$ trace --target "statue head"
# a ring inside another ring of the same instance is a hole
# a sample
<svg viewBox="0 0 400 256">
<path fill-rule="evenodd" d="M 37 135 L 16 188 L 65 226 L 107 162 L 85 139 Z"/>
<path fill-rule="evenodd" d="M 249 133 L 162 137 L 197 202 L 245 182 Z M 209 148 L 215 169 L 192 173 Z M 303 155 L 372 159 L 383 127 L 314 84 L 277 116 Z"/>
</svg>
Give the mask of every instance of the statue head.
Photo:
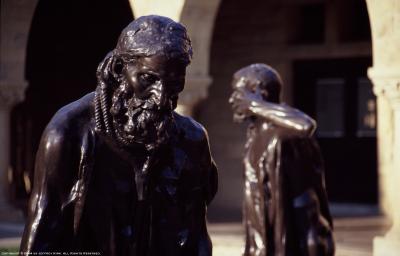
<svg viewBox="0 0 400 256">
<path fill-rule="evenodd" d="M 252 64 L 241 69 L 236 72 L 233 76 L 232 86 L 233 88 L 233 93 L 229 101 L 234 105 L 234 101 L 238 99 L 234 96 L 241 93 L 243 97 L 250 97 L 257 100 L 262 100 L 274 103 L 280 103 L 280 93 L 282 85 L 282 81 L 277 71 L 271 67 L 265 64 L 258 63 L 256 64 Z M 234 109 L 234 120 L 240 122 L 250 117 L 239 109 Z"/>
<path fill-rule="evenodd" d="M 126 147 L 142 145 L 149 149 L 155 148 L 167 140 L 173 126 L 173 111 L 176 107 L 179 94 L 184 87 L 186 68 L 191 61 L 192 51 L 191 43 L 184 26 L 168 18 L 154 15 L 140 17 L 132 22 L 122 31 L 115 49 L 106 56 L 97 69 L 98 86 L 96 92 L 96 129 L 116 139 L 119 145 Z"/>
</svg>

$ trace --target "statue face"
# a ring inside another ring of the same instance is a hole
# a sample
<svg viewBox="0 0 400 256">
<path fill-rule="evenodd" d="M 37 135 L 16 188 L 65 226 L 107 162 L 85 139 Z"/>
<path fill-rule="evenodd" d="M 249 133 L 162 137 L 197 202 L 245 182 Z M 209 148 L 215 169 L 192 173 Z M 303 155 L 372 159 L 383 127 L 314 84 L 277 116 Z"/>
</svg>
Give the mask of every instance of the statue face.
<svg viewBox="0 0 400 256">
<path fill-rule="evenodd" d="M 172 115 L 173 111 L 176 107 L 178 95 L 184 88 L 186 65 L 181 63 L 177 60 L 169 59 L 162 55 L 155 55 L 148 57 L 139 57 L 128 63 L 125 63 L 122 70 L 122 81 L 117 89 L 113 93 L 111 110 L 110 111 L 113 118 L 113 124 L 116 134 L 131 144 L 152 144 L 156 145 L 165 141 L 169 137 L 168 130 L 173 120 Z"/>
<path fill-rule="evenodd" d="M 262 101 L 264 95 L 268 93 L 264 90 L 260 90 L 259 85 L 260 81 L 254 78 L 250 77 L 240 77 L 242 78 L 236 79 L 232 82 L 233 92 L 228 102 L 232 105 L 233 113 L 233 117 L 235 122 L 242 122 L 249 118 L 250 116 L 248 109 L 250 106 L 251 102 L 257 100 Z"/>
</svg>

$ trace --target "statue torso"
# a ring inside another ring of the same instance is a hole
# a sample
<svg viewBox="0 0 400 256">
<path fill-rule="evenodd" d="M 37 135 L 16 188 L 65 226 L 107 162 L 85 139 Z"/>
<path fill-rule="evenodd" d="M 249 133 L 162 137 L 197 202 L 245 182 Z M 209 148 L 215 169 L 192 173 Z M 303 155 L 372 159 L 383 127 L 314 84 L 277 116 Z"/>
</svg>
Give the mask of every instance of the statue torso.
<svg viewBox="0 0 400 256">
<path fill-rule="evenodd" d="M 201 168 L 203 164 L 196 150 L 188 150 L 187 147 L 196 147 L 184 139 L 172 146 L 162 149 L 159 153 L 160 160 L 150 169 L 147 185 L 147 192 L 144 200 L 138 200 L 135 181 L 135 171 L 133 167 L 110 150 L 105 144 L 101 144 L 96 151 L 95 163 L 86 202 L 86 217 L 84 214 L 81 225 L 83 231 L 94 234 L 90 238 L 92 246 L 98 248 L 105 253 L 111 255 L 142 255 L 138 252 L 145 252 L 151 255 L 178 255 L 187 248 L 196 237 L 196 224 L 192 223 L 194 219 L 200 219 L 195 216 L 204 213 L 205 209 L 204 186 L 204 179 Z"/>
<path fill-rule="evenodd" d="M 135 169 L 119 155 L 110 148 L 101 136 L 96 136 L 95 151 L 93 158 L 93 166 L 77 235 L 74 239 L 75 248 L 80 251 L 100 252 L 104 255 L 197 255 L 199 237 L 205 225 L 205 220 L 207 173 L 212 167 L 209 151 L 205 151 L 204 145 L 207 141 L 204 130 L 192 120 L 181 116 L 176 116 L 179 133 L 175 135 L 175 140 L 161 148 L 155 156 L 158 160 L 149 170 L 147 189 L 145 200 L 139 200 L 135 180 Z M 84 123 L 93 122 L 89 114 L 86 119 Z M 86 128 L 82 127 L 82 135 Z"/>
<path fill-rule="evenodd" d="M 281 139 L 279 128 L 273 125 L 264 122 L 249 128 L 244 160 L 245 170 L 245 192 L 244 196 L 245 204 L 244 208 L 245 214 L 245 226 L 249 234 L 246 248 L 250 249 L 244 253 L 247 256 L 257 256 L 266 255 L 266 251 L 271 251 L 274 242 L 273 235 L 280 231 L 275 229 L 280 208 L 277 196 L 279 196 L 279 177 L 280 147 Z"/>
</svg>

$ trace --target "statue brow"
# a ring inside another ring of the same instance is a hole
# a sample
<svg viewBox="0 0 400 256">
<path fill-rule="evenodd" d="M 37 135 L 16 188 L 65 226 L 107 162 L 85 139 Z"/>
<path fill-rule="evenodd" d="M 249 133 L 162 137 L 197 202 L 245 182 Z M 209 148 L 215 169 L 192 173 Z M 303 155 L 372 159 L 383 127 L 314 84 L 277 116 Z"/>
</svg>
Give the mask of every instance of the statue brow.
<svg viewBox="0 0 400 256">
<path fill-rule="evenodd" d="M 137 61 L 137 60 L 139 56 L 135 56 L 128 54 L 122 54 L 117 57 L 120 57 L 123 61 L 125 63 L 131 63 Z"/>
</svg>

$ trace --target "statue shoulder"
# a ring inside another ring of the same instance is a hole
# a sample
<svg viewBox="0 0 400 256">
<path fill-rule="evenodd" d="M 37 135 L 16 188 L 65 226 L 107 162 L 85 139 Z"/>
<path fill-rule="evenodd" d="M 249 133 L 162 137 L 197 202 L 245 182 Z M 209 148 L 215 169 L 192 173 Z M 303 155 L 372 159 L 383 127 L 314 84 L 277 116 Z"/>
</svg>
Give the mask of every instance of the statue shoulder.
<svg viewBox="0 0 400 256">
<path fill-rule="evenodd" d="M 57 111 L 50 121 L 46 128 L 45 133 L 50 131 L 55 132 L 60 135 L 68 136 L 68 134 L 75 134 L 93 125 L 91 120 L 93 111 L 93 103 L 94 93 L 92 92 L 73 102 L 66 105 Z"/>
<path fill-rule="evenodd" d="M 192 118 L 191 117 L 183 116 L 175 112 L 174 113 L 174 117 L 179 131 L 184 135 L 186 139 L 194 141 L 201 141 L 208 140 L 208 135 L 206 129 L 200 123 L 196 121 Z"/>
<path fill-rule="evenodd" d="M 204 186 L 203 194 L 206 201 L 207 205 L 213 200 L 218 188 L 218 169 L 212 157 L 210 147 L 208 135 L 206 129 L 199 123 L 190 117 L 186 117 L 175 113 L 175 119 L 179 130 L 184 137 L 184 147 L 198 168 L 192 168 L 188 170 L 191 174 L 186 177 L 198 177 L 198 181 L 202 181 Z M 196 170 L 198 175 L 196 176 Z"/>
<path fill-rule="evenodd" d="M 71 184 L 74 179 L 71 176 L 73 172 L 71 172 L 72 166 L 77 166 L 77 161 L 80 157 L 81 151 L 87 140 L 89 134 L 93 134 L 93 125 L 91 119 L 91 103 L 93 96 L 90 93 L 82 98 L 61 108 L 53 117 L 47 126 L 42 135 L 36 158 L 35 176 L 42 177 L 49 175 L 53 177 L 67 177 Z"/>
<path fill-rule="evenodd" d="M 82 139 L 90 132 L 94 130 L 94 122 L 92 117 L 93 109 L 92 105 L 93 97 L 93 93 L 90 93 L 78 100 L 63 107 L 57 111 L 48 124 L 43 132 L 40 143 L 39 150 L 41 154 L 50 156 L 56 151 L 63 151 L 67 148 L 70 150 L 78 150 L 82 142 Z"/>
</svg>

